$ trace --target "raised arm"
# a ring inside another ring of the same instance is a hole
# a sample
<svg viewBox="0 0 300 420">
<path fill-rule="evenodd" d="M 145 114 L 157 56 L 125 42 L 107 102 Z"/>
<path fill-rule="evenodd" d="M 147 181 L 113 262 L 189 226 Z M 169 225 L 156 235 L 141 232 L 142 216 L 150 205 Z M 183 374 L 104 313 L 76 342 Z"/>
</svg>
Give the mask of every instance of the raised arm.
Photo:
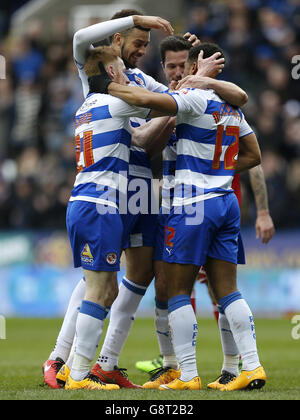
<svg viewBox="0 0 300 420">
<path fill-rule="evenodd" d="M 94 43 L 99 42 L 107 38 L 117 32 L 121 32 L 134 27 L 134 16 L 128 16 L 128 17 L 117 19 L 99 23 L 79 30 L 74 34 L 73 41 L 73 53 L 75 61 L 80 65 L 84 65 L 86 57 L 86 55 Z"/>
<path fill-rule="evenodd" d="M 99 42 L 111 36 L 116 33 L 119 33 L 137 26 L 153 29 L 160 29 L 169 34 L 173 33 L 173 29 L 169 22 L 159 17 L 134 15 L 123 18 L 110 20 L 105 22 L 103 22 L 81 29 L 74 34 L 73 41 L 73 57 L 77 66 L 82 85 L 84 98 L 88 94 L 89 90 L 88 81 L 85 73 L 83 69 L 85 64 L 86 56 L 95 43 Z"/>
<path fill-rule="evenodd" d="M 163 30 L 168 35 L 172 34 L 174 31 L 170 23 L 163 18 L 152 16 L 142 16 L 134 15 L 123 18 L 106 21 L 81 29 L 75 33 L 73 40 L 73 52 L 75 61 L 80 65 L 84 65 L 86 56 L 87 53 L 94 43 L 101 41 L 118 32 L 122 32 L 135 26 L 140 26 L 146 28 Z"/>
<path fill-rule="evenodd" d="M 274 224 L 269 212 L 268 197 L 267 189 L 264 175 L 263 170 L 261 165 L 259 165 L 249 171 L 250 181 L 255 200 L 257 212 L 257 217 L 255 226 L 257 239 L 261 237 L 262 243 L 267 244 L 271 240 L 275 233 L 275 229 Z"/>
</svg>

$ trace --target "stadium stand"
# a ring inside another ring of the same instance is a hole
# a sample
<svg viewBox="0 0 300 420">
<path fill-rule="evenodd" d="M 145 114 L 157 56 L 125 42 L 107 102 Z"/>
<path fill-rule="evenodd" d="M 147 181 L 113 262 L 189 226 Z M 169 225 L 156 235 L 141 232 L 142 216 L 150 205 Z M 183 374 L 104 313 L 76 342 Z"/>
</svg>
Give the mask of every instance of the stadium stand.
<svg viewBox="0 0 300 420">
<path fill-rule="evenodd" d="M 8 11 L 3 9 L 0 13 L 0 54 L 6 57 L 7 77 L 0 84 L 0 130 L 2 139 L 0 145 L 0 229 L 19 229 L 46 228 L 65 229 L 65 210 L 73 184 L 75 173 L 73 129 L 73 115 L 82 101 L 81 85 L 72 58 L 72 35 L 69 31 L 67 18 L 58 15 L 51 23 L 51 36 L 43 37 L 43 21 L 36 20 L 30 25 L 25 37 L 19 38 L 11 35 L 8 23 Z M 263 154 L 263 165 L 269 193 L 270 209 L 276 228 L 291 228 L 299 225 L 300 201 L 300 80 L 292 76 L 292 58 L 300 54 L 300 6 L 296 0 L 281 1 L 277 0 L 192 1 L 184 0 L 182 5 L 184 19 L 177 20 L 176 27 L 182 32 L 188 30 L 204 41 L 213 40 L 226 50 L 230 59 L 223 78 L 239 84 L 249 95 L 249 102 L 244 110 L 247 119 L 257 132 Z M 243 226 L 253 226 L 256 214 L 247 176 L 243 176 Z M 152 47 L 140 66 L 154 77 L 162 78 L 158 50 Z"/>
</svg>

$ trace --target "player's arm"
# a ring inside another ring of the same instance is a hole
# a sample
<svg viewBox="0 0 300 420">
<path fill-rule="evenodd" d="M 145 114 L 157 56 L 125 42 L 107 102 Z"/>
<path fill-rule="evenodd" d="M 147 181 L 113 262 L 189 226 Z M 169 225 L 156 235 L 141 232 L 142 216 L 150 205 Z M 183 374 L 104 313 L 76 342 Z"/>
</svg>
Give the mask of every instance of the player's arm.
<svg viewBox="0 0 300 420">
<path fill-rule="evenodd" d="M 134 129 L 132 135 L 132 145 L 145 149 L 150 157 L 154 157 L 160 153 L 167 145 L 169 141 L 176 124 L 176 117 L 163 117 L 154 119 L 143 125 L 139 127 Z"/>
<path fill-rule="evenodd" d="M 169 35 L 175 33 L 170 23 L 166 20 L 159 17 L 151 16 L 141 16 L 135 15 L 122 18 L 103 22 L 81 29 L 75 33 L 73 40 L 73 48 L 74 58 L 76 62 L 82 65 L 85 63 L 86 54 L 94 43 L 99 42 L 107 38 L 116 33 L 125 31 L 126 30 L 138 26 L 151 29 L 158 29 L 162 30 Z"/>
<path fill-rule="evenodd" d="M 214 90 L 218 95 L 227 102 L 234 106 L 241 107 L 248 102 L 248 96 L 245 91 L 238 86 L 233 83 L 219 80 L 205 76 L 196 75 L 194 76 L 188 76 L 180 82 L 176 88 L 185 88 L 187 87 L 192 88 L 196 88 L 205 90 L 210 89 Z"/>
<path fill-rule="evenodd" d="M 177 102 L 168 94 L 163 94 L 151 92 L 144 88 L 124 86 L 113 82 L 111 82 L 107 88 L 108 93 L 112 95 L 121 99 L 131 105 L 143 108 L 148 108 L 152 110 L 148 116 L 148 118 L 156 118 L 162 116 L 175 116 L 178 111 Z"/>
<path fill-rule="evenodd" d="M 130 105 L 140 108 L 145 108 L 149 110 L 149 112 L 146 118 L 155 118 L 163 116 L 172 116 L 184 114 L 201 115 L 205 110 L 207 106 L 206 94 L 205 91 L 200 92 L 200 90 L 189 90 L 163 94 L 149 91 L 147 89 L 123 85 L 113 82 L 107 73 L 102 63 L 99 63 L 99 66 L 101 74 L 90 78 L 89 81 L 90 85 L 93 84 L 92 91 L 96 91 L 99 93 L 109 94 L 118 98 Z"/>
<path fill-rule="evenodd" d="M 84 65 L 86 59 L 86 55 L 92 47 L 92 44 L 99 42 L 107 38 L 117 32 L 121 32 L 134 27 L 134 16 L 129 16 L 127 17 L 108 21 L 95 24 L 85 28 L 79 30 L 74 34 L 73 41 L 73 53 L 75 61 L 80 64 Z"/>
<path fill-rule="evenodd" d="M 249 174 L 251 186 L 254 195 L 257 211 L 257 217 L 255 226 L 257 239 L 261 237 L 262 242 L 267 244 L 271 240 L 275 233 L 275 229 L 274 224 L 269 212 L 268 197 L 267 189 L 264 175 L 263 170 L 261 165 L 259 165 L 249 171 Z"/>
<path fill-rule="evenodd" d="M 230 104 L 234 106 L 241 107 L 248 102 L 248 96 L 245 91 L 238 86 L 233 83 L 210 78 L 208 78 L 208 89 L 212 89 L 223 99 Z"/>
<path fill-rule="evenodd" d="M 127 17 L 100 23 L 78 30 L 74 35 L 73 40 L 73 58 L 78 69 L 80 79 L 82 84 L 84 97 L 86 97 L 89 91 L 88 79 L 84 71 L 84 66 L 88 52 L 93 48 L 93 44 L 104 40 L 118 31 L 124 31 L 133 27 L 134 25 L 134 20 L 133 16 Z"/>
<path fill-rule="evenodd" d="M 244 171 L 249 170 L 261 164 L 261 153 L 257 138 L 255 134 L 251 132 L 251 134 L 244 136 L 240 138 L 239 147 L 239 152 L 237 164 L 236 168 L 236 172 L 239 173 Z"/>
</svg>

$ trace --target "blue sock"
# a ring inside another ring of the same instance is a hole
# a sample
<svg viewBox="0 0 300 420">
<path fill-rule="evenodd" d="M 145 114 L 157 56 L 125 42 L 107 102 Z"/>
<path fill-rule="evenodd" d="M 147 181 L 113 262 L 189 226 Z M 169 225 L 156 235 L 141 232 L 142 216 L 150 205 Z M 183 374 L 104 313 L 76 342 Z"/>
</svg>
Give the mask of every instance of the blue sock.
<svg viewBox="0 0 300 420">
<path fill-rule="evenodd" d="M 183 306 L 190 305 L 191 305 L 191 297 L 188 295 L 179 295 L 169 299 L 168 303 L 169 313 L 169 314 L 177 309 L 178 309 Z"/>
<path fill-rule="evenodd" d="M 233 303 L 234 302 L 240 299 L 244 299 L 239 291 L 237 291 L 233 293 L 220 299 L 219 300 L 219 304 L 221 305 L 223 312 L 224 313 L 227 307 Z"/>
</svg>

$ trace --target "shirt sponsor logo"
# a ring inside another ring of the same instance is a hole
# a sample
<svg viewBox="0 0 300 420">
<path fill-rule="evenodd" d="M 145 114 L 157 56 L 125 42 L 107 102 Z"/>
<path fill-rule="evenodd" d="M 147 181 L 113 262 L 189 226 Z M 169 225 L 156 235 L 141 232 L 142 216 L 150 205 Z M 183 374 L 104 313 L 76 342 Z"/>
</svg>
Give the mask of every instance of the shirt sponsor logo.
<svg viewBox="0 0 300 420">
<path fill-rule="evenodd" d="M 90 250 L 90 248 L 88 244 L 86 244 L 81 254 L 81 258 L 82 262 L 89 264 L 94 264 L 94 258 Z"/>
</svg>

